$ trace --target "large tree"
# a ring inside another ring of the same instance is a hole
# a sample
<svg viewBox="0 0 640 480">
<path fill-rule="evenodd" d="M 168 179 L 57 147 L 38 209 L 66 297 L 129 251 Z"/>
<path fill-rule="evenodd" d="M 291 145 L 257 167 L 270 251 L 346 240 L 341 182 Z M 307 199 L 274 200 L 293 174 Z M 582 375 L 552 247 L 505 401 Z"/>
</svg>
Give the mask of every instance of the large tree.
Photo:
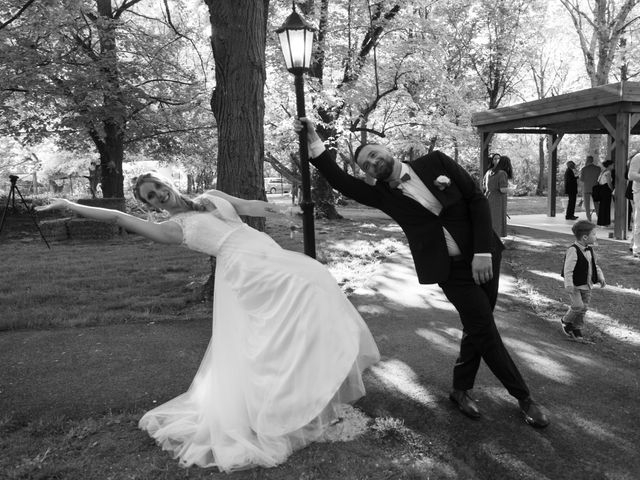
<svg viewBox="0 0 640 480">
<path fill-rule="evenodd" d="M 533 2 L 529 0 L 481 0 L 475 6 L 476 13 L 480 27 L 479 33 L 476 37 L 470 56 L 473 67 L 486 90 L 488 109 L 496 109 L 505 97 L 515 92 L 515 85 L 521 80 L 526 61 L 526 30 L 528 15 L 537 2 Z"/>
<path fill-rule="evenodd" d="M 90 151 L 92 146 L 98 154 L 102 180 L 102 189 L 104 197 L 123 197 L 122 165 L 126 151 L 154 147 L 155 151 L 170 152 L 175 145 L 174 137 L 182 133 L 203 128 L 211 130 L 212 118 L 194 114 L 205 102 L 200 85 L 206 70 L 193 52 L 194 44 L 182 29 L 185 16 L 193 20 L 193 15 L 183 12 L 186 7 L 178 0 L 161 8 L 154 2 L 102 0 L 64 0 L 60 2 L 33 2 L 0 30 L 0 103 L 3 115 L 0 119 L 3 133 L 15 136 L 26 142 L 36 142 L 48 135 L 67 148 Z M 187 123 L 195 118 L 202 123 Z"/>
<path fill-rule="evenodd" d="M 569 13 L 579 39 L 580 47 L 582 51 L 586 72 L 593 88 L 608 83 L 615 56 L 622 37 L 640 17 L 640 12 L 635 8 L 640 0 L 594 0 L 590 2 L 583 2 L 579 0 L 560 0 Z"/>
<path fill-rule="evenodd" d="M 212 31 L 211 42 L 215 63 L 215 86 L 211 100 L 211 106 L 217 122 L 218 132 L 218 188 L 231 194 L 244 198 L 258 198 L 263 195 L 264 129 L 264 97 L 266 29 L 269 0 L 204 0 L 209 9 Z"/>
<path fill-rule="evenodd" d="M 578 0 L 561 0 L 562 4 L 570 16 L 575 28 L 584 61 L 585 70 L 592 87 L 608 84 L 615 57 L 620 46 L 620 42 L 623 36 L 640 17 L 636 7 L 640 0 L 594 0 L 586 3 Z M 599 158 L 602 139 L 600 135 L 591 135 L 589 139 L 589 153 Z"/>
</svg>

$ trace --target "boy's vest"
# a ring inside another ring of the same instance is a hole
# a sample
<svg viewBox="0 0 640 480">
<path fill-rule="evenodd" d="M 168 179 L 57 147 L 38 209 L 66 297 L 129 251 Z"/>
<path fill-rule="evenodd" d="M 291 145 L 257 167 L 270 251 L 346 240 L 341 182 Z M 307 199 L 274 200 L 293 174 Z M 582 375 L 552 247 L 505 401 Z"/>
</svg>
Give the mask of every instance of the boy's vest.
<svg viewBox="0 0 640 480">
<path fill-rule="evenodd" d="M 577 286 L 587 284 L 588 266 L 588 262 L 585 255 L 577 245 L 573 244 L 572 247 L 576 248 L 577 256 L 577 261 L 573 273 L 573 284 Z M 591 250 L 592 283 L 594 284 L 598 282 L 598 276 L 597 272 L 594 252 L 590 247 L 586 247 Z M 561 275 L 564 278 L 564 265 L 566 262 L 566 252 L 565 254 Z"/>
</svg>

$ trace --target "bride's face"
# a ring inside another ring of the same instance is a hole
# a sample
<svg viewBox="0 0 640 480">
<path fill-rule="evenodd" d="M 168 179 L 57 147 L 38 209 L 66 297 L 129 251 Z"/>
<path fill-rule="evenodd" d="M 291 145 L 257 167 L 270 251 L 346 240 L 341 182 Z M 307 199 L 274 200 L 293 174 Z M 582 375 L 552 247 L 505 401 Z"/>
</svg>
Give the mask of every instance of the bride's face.
<svg viewBox="0 0 640 480">
<path fill-rule="evenodd" d="M 171 212 L 181 209 L 181 202 L 178 193 L 172 188 L 164 184 L 152 179 L 141 184 L 139 188 L 139 196 L 150 205 L 158 209 L 165 210 Z"/>
</svg>

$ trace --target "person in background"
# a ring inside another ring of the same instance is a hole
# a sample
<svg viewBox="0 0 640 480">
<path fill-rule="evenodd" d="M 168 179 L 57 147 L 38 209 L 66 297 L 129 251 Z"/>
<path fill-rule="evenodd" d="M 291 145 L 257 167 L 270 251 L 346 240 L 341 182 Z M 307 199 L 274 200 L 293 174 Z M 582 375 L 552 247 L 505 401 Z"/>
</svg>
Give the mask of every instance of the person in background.
<svg viewBox="0 0 640 480">
<path fill-rule="evenodd" d="M 592 248 L 596 243 L 596 225 L 583 219 L 571 226 L 576 240 L 565 252 L 562 274 L 564 278 L 565 289 L 569 295 L 570 303 L 568 310 L 561 320 L 562 332 L 570 338 L 580 341 L 585 341 L 582 331 L 585 316 L 590 302 L 593 285 L 598 283 L 603 289 L 606 285 L 604 274 L 597 264 L 595 255 Z"/>
<path fill-rule="evenodd" d="M 578 218 L 575 214 L 575 209 L 578 190 L 578 174 L 575 163 L 571 160 L 566 163 L 566 169 L 564 175 L 564 185 L 565 193 L 568 197 L 568 202 L 565 214 L 565 219 L 570 220 L 575 220 Z"/>
<path fill-rule="evenodd" d="M 501 155 L 498 153 L 494 153 L 490 156 L 488 165 L 486 166 L 486 170 L 490 170 L 491 169 L 497 164 L 500 159 Z"/>
<path fill-rule="evenodd" d="M 613 195 L 614 185 L 614 162 L 611 160 L 606 160 L 602 165 L 602 170 L 596 184 L 601 185 L 606 185 L 607 188 L 602 188 L 601 197 L 598 203 L 597 225 L 600 226 L 606 227 L 610 226 L 611 220 L 611 203 Z"/>
<path fill-rule="evenodd" d="M 507 237 L 507 205 L 508 183 L 513 176 L 512 168 L 510 159 L 506 156 L 494 154 L 492 157 L 492 166 L 485 174 L 483 183 L 485 194 L 488 200 L 491 213 L 492 223 L 493 230 L 501 237 Z"/>
<path fill-rule="evenodd" d="M 597 206 L 596 204 L 592 210 L 592 195 L 591 197 L 592 188 L 597 182 L 597 180 L 602 170 L 598 166 L 594 164 L 594 156 L 588 155 L 585 161 L 585 166 L 580 170 L 579 179 L 582 183 L 583 205 L 586 215 L 588 221 L 592 221 L 592 214 L 594 210 L 597 211 Z"/>
<path fill-rule="evenodd" d="M 631 238 L 631 248 L 632 254 L 635 259 L 640 259 L 640 153 L 633 156 L 629 165 L 628 180 L 632 182 L 633 210 L 633 226 Z"/>
</svg>

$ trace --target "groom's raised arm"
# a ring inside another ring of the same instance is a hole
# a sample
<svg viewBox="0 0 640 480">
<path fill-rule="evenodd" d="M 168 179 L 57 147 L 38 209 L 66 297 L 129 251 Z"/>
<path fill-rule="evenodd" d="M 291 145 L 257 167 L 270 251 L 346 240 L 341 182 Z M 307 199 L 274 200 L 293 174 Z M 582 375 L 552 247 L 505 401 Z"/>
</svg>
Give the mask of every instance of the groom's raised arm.
<svg viewBox="0 0 640 480">
<path fill-rule="evenodd" d="M 303 117 L 299 120 L 294 120 L 294 128 L 298 133 L 306 126 L 307 138 L 309 146 L 309 160 L 320 172 L 334 189 L 360 203 L 377 208 L 380 208 L 381 197 L 379 193 L 375 188 L 364 181 L 346 173 L 336 162 L 332 156 L 326 149 L 322 141 L 315 130 L 312 122 Z"/>
</svg>

